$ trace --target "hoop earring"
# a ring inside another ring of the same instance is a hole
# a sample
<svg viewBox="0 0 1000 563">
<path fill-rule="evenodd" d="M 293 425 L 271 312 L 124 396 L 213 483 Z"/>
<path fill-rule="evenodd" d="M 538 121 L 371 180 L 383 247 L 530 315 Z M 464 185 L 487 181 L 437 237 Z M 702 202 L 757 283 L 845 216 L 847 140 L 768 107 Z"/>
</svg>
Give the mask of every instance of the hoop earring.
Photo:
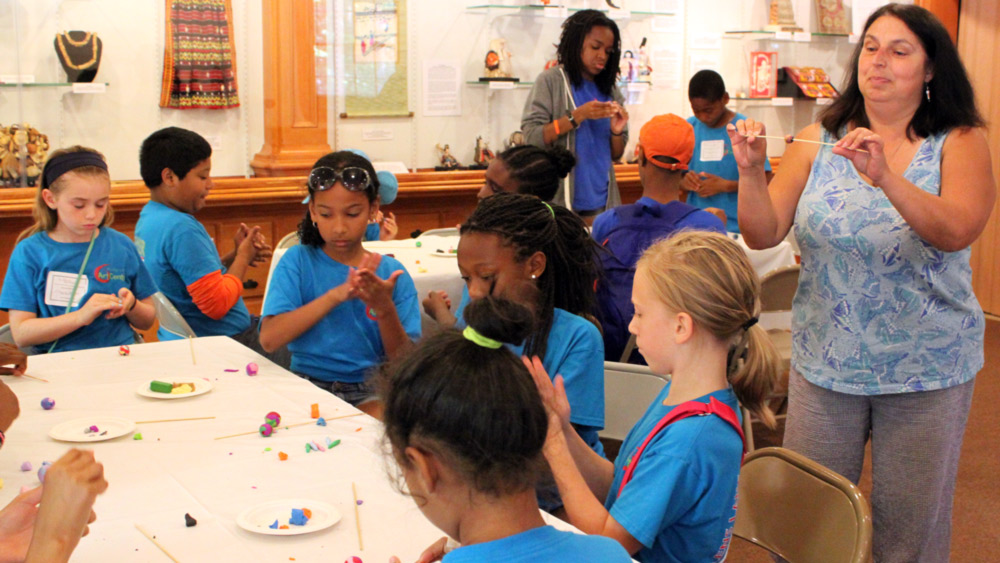
<svg viewBox="0 0 1000 563">
<path fill-rule="evenodd" d="M 925 94 L 926 100 L 929 102 L 931 100 L 931 96 L 929 86 L 929 82 L 925 82 Z"/>
</svg>

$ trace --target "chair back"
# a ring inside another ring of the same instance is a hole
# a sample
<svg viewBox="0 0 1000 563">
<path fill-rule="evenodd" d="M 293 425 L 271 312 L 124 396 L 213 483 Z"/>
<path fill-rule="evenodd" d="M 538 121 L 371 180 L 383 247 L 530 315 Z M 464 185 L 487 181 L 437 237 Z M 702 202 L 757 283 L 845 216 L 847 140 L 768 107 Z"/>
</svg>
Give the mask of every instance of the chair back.
<svg viewBox="0 0 1000 563">
<path fill-rule="evenodd" d="M 0 343 L 5 343 L 15 345 L 17 345 L 13 337 L 11 328 L 9 323 L 0 326 Z M 35 352 L 33 347 L 18 347 L 21 351 L 27 355 L 31 355 Z"/>
<path fill-rule="evenodd" d="M 791 563 L 832 563 L 867 562 L 871 560 L 872 523 L 871 510 L 859 489 L 846 478 L 795 452 L 782 448 L 771 447 L 757 450 L 747 455 L 739 475 L 737 515 L 732 534 L 766 549 Z"/>
<path fill-rule="evenodd" d="M 762 311 L 768 312 L 775 311 L 787 311 L 791 310 L 794 297 L 797 290 L 800 266 L 796 264 L 775 269 L 761 276 L 761 297 Z"/>
<path fill-rule="evenodd" d="M 605 428 L 599 433 L 599 437 L 623 441 L 627 434 L 643 415 L 651 403 L 669 380 L 669 376 L 656 375 L 646 366 L 615 362 L 604 362 L 605 378 Z"/>
<path fill-rule="evenodd" d="M 162 292 L 156 292 L 152 297 L 157 318 L 161 329 L 182 338 L 196 338 L 196 334 L 176 308 Z"/>
<path fill-rule="evenodd" d="M 291 232 L 283 237 L 278 243 L 273 252 L 265 285 L 264 294 L 261 304 L 262 310 L 266 302 L 272 276 L 276 266 L 287 250 L 296 245 L 300 244 L 300 240 L 297 232 Z"/>
<path fill-rule="evenodd" d="M 280 249 L 286 249 L 296 245 L 300 243 L 299 236 L 297 230 L 287 234 L 280 239 L 275 248 L 275 250 Z"/>
</svg>

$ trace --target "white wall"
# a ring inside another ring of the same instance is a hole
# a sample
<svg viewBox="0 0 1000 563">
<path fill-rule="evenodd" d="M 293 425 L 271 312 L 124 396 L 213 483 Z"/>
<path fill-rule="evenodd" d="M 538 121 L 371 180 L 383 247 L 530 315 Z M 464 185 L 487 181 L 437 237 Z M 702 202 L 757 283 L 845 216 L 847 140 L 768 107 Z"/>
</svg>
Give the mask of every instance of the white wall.
<svg viewBox="0 0 1000 563">
<path fill-rule="evenodd" d="M 107 154 L 114 179 L 138 179 L 137 151 L 143 137 L 168 124 L 194 129 L 214 142 L 213 174 L 219 177 L 250 174 L 249 161 L 263 144 L 261 22 L 261 0 L 232 0 L 241 108 L 228 110 L 166 110 L 158 107 L 163 58 L 164 6 L 157 0 L 9 0 L 0 4 L 0 74 L 33 74 L 39 83 L 66 80 L 51 44 L 54 34 L 66 30 L 96 31 L 103 40 L 104 52 L 96 81 L 111 83 L 105 95 L 73 95 L 65 88 L 0 88 L 0 124 L 26 121 L 48 135 L 53 148 L 77 143 L 91 145 Z M 422 61 L 448 59 L 461 66 L 465 80 L 476 80 L 480 74 L 490 38 L 505 37 L 512 52 L 515 75 L 531 82 L 554 52 L 562 20 L 516 10 L 466 10 L 473 0 L 409 0 L 409 106 L 414 118 L 337 118 L 343 107 L 342 100 L 330 100 L 330 144 L 336 148 L 362 148 L 375 160 L 398 160 L 410 167 L 433 167 L 437 158 L 434 145 L 448 143 L 461 162 L 470 163 L 476 136 L 483 135 L 494 150 L 501 150 L 503 140 L 518 127 L 528 88 L 492 92 L 480 86 L 462 85 L 462 117 L 426 117 L 421 114 Z M 778 50 L 779 64 L 817 65 L 831 73 L 837 86 L 852 46 L 843 39 L 818 41 L 810 44 L 722 39 L 717 49 L 692 49 L 705 34 L 720 35 L 730 29 L 760 29 L 766 21 L 767 0 L 679 1 L 682 33 L 652 33 L 652 18 L 635 16 L 629 21 L 620 21 L 624 48 L 636 48 L 642 37 L 648 37 L 650 49 L 672 48 L 682 61 L 680 89 L 664 89 L 654 67 L 653 86 L 642 104 L 629 106 L 634 145 L 639 126 L 654 115 L 667 112 L 690 115 L 686 92 L 693 57 L 715 57 L 731 93 L 746 85 L 746 59 L 750 50 Z M 793 133 L 813 120 L 815 105 L 798 101 L 793 108 L 774 108 L 761 102 L 735 102 L 730 107 L 764 121 L 773 133 Z M 793 0 L 799 25 L 815 30 L 814 0 Z M 668 0 L 621 0 L 630 11 L 642 11 L 672 3 Z M 571 7 L 606 8 L 605 0 L 563 0 Z M 391 131 L 392 140 L 363 141 L 365 130 Z M 774 142 L 769 152 L 779 156 L 783 147 Z M 332 7 L 347 0 L 325 0 Z M 522 4 L 525 0 L 502 0 L 507 4 Z"/>
</svg>

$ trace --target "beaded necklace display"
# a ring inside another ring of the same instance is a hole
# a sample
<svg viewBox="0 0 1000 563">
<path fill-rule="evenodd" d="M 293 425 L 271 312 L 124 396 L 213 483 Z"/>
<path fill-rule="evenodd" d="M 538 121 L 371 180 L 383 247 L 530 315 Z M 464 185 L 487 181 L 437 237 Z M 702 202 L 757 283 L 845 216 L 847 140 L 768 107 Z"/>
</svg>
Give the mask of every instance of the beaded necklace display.
<svg viewBox="0 0 1000 563">
<path fill-rule="evenodd" d="M 57 34 L 56 39 L 57 45 L 64 61 L 67 67 L 76 70 L 81 70 L 86 69 L 94 65 L 98 59 L 98 54 L 97 37 L 95 33 L 88 32 L 83 41 L 76 41 L 71 38 L 68 33 Z M 68 41 L 69 45 L 81 47 L 90 43 L 92 50 L 91 60 L 81 63 L 74 63 L 67 52 L 65 45 Z"/>
</svg>

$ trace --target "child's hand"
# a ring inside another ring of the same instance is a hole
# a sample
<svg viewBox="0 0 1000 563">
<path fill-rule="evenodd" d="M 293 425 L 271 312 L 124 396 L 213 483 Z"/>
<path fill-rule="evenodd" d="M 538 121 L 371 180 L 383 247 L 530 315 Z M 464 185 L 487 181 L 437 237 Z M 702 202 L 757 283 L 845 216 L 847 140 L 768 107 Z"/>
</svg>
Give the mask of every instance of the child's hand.
<svg viewBox="0 0 1000 563">
<path fill-rule="evenodd" d="M 396 222 L 394 214 L 391 212 L 386 216 L 382 216 L 381 210 L 379 213 L 379 220 L 381 227 L 379 239 L 384 241 L 389 240 L 393 240 L 398 232 L 398 226 Z"/>
<path fill-rule="evenodd" d="M 255 226 L 250 229 L 237 248 L 237 255 L 246 259 L 248 265 L 253 266 L 267 258 L 262 258 L 258 259 L 258 255 L 261 251 L 257 245 L 260 236 L 260 226 Z"/>
<path fill-rule="evenodd" d="M 448 537 L 442 537 L 422 552 L 416 563 L 432 563 L 437 561 L 441 561 L 446 552 L 446 547 L 448 543 Z"/>
<path fill-rule="evenodd" d="M 52 549 L 64 549 L 67 556 L 75 547 L 81 537 L 88 533 L 88 524 L 97 518 L 92 508 L 97 496 L 107 490 L 108 484 L 104 477 L 102 464 L 96 462 L 93 452 L 76 449 L 71 449 L 47 470 L 44 482 L 29 554 L 33 560 L 37 552 L 42 554 L 37 560 L 45 560 L 57 554 Z"/>
<path fill-rule="evenodd" d="M 122 316 L 130 312 L 135 305 L 136 301 L 136 298 L 129 288 L 123 287 L 118 292 L 117 296 L 121 304 L 120 306 L 109 310 L 105 317 L 108 319 L 114 319 Z"/>
<path fill-rule="evenodd" d="M 42 496 L 42 487 L 37 487 L 20 494 L 0 511 L 0 553 L 3 553 L 5 560 L 16 561 L 24 561 L 32 538 L 34 524 L 38 510 L 37 506 Z"/>
<path fill-rule="evenodd" d="M 355 287 L 356 295 L 360 299 L 378 315 L 395 307 L 392 296 L 396 281 L 403 272 L 399 270 L 395 271 L 385 280 L 378 277 L 375 272 L 381 260 L 381 255 L 374 253 L 369 253 L 362 260 L 357 269 L 358 282 Z"/>
<path fill-rule="evenodd" d="M 27 356 L 15 345 L 8 343 L 0 343 L 0 375 L 12 375 L 19 376 L 25 373 L 27 365 Z M 5 366 L 14 366 L 12 367 L 3 367 Z"/>
<path fill-rule="evenodd" d="M 257 253 L 254 259 L 249 265 L 250 267 L 254 267 L 259 264 L 263 263 L 272 256 L 272 247 L 267 243 L 263 233 L 258 232 L 257 236 L 254 239 L 254 245 L 258 252 Z"/>
<path fill-rule="evenodd" d="M 430 291 L 428 296 L 421 302 L 425 313 L 439 322 L 441 316 L 450 314 L 451 307 L 452 303 L 446 291 Z"/>
<path fill-rule="evenodd" d="M 574 117 L 578 124 L 586 120 L 609 118 L 613 116 L 618 111 L 615 107 L 621 108 L 614 102 L 604 102 L 593 100 L 578 107 L 573 112 Z"/>
<path fill-rule="evenodd" d="M 705 172 L 689 173 L 684 178 L 697 175 L 699 179 L 699 186 L 695 191 L 699 196 L 707 198 L 726 191 L 726 182 L 721 177 Z"/>
<path fill-rule="evenodd" d="M 698 193 L 701 186 L 701 176 L 696 171 L 689 171 L 683 175 L 680 186 L 683 190 L 691 192 Z"/>
<path fill-rule="evenodd" d="M 628 113 L 624 107 L 616 102 L 611 102 L 613 105 L 614 112 L 611 116 L 610 123 L 611 132 L 616 135 L 620 135 L 624 130 L 628 123 L 629 116 Z"/>
<path fill-rule="evenodd" d="M 234 235 L 234 247 L 238 249 L 242 243 L 247 237 L 250 231 L 248 227 L 245 223 L 241 223 Z"/>
<path fill-rule="evenodd" d="M 116 295 L 95 293 L 91 297 L 76 313 L 81 319 L 83 325 L 89 325 L 99 316 L 106 311 L 112 311 L 119 310 L 117 316 L 121 315 L 120 311 L 124 309 L 121 298 Z M 110 312 L 108 318 L 113 318 Z"/>
<path fill-rule="evenodd" d="M 571 409 L 565 390 L 563 379 L 561 375 L 557 375 L 553 383 L 543 365 L 541 359 L 534 355 L 530 360 L 522 355 L 522 361 L 532 376 L 539 391 L 540 396 L 549 416 L 549 437 L 553 434 L 571 429 L 570 421 Z"/>
</svg>

